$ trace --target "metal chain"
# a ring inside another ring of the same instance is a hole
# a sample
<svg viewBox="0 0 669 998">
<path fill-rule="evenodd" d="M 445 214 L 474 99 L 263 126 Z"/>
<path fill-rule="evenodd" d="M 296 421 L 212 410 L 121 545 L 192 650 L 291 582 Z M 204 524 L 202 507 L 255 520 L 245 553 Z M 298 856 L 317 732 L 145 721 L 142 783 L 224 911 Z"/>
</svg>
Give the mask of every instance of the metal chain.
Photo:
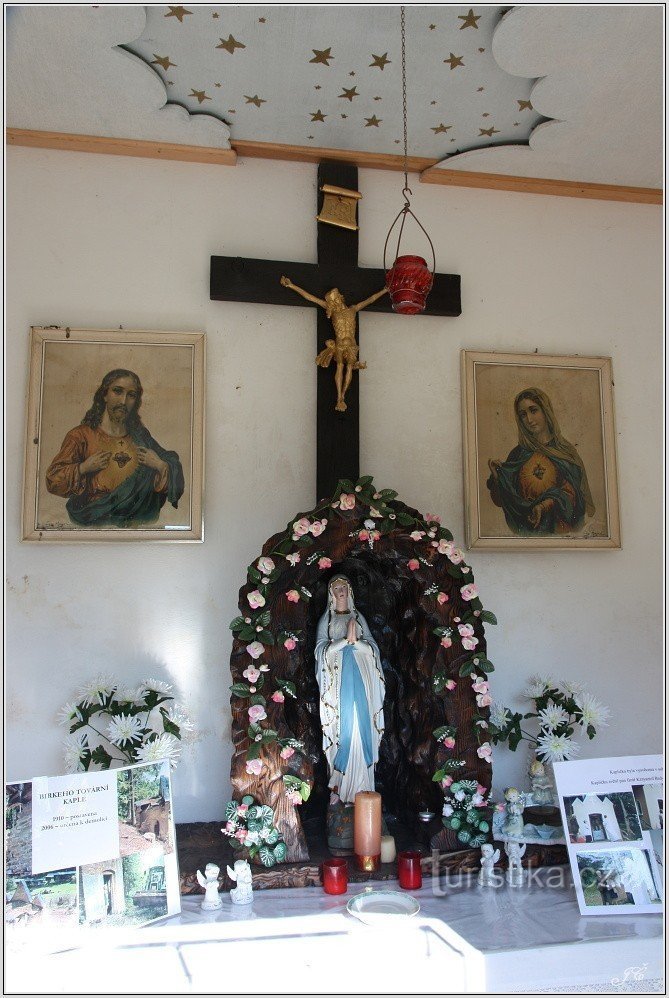
<svg viewBox="0 0 669 998">
<path fill-rule="evenodd" d="M 408 196 L 412 193 L 408 185 L 408 140 L 407 107 L 406 70 L 406 49 L 405 26 L 405 7 L 403 4 L 400 9 L 401 21 L 401 49 L 402 83 L 403 120 L 404 156 L 404 184 L 403 193 L 407 208 L 410 202 Z"/>
</svg>

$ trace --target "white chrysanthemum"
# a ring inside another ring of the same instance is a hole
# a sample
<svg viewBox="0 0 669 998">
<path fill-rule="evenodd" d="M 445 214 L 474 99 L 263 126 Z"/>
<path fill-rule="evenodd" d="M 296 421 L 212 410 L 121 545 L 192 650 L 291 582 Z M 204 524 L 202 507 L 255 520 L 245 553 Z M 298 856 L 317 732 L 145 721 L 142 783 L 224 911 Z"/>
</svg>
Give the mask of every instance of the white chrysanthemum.
<svg viewBox="0 0 669 998">
<path fill-rule="evenodd" d="M 102 675 L 97 677 L 93 680 L 83 685 L 78 692 L 77 697 L 84 705 L 91 706 L 95 704 L 102 704 L 104 699 L 108 697 L 116 688 L 116 683 L 111 677 Z"/>
<path fill-rule="evenodd" d="M 583 694 L 577 701 L 577 705 L 581 714 L 580 722 L 584 727 L 591 726 L 596 728 L 607 725 L 610 712 L 608 708 L 590 694 Z"/>
<path fill-rule="evenodd" d="M 555 729 L 568 722 L 569 716 L 565 710 L 560 706 L 550 700 L 545 709 L 539 712 L 538 716 L 538 720 L 541 727 L 554 731 Z"/>
<path fill-rule="evenodd" d="M 537 743 L 536 755 L 540 757 L 546 762 L 557 762 L 570 759 L 578 753 L 580 748 L 572 739 L 565 735 L 559 735 L 552 732 L 547 734 L 538 736 Z"/>
<path fill-rule="evenodd" d="M 494 727 L 502 729 L 507 725 L 510 720 L 511 715 L 509 709 L 499 703 L 493 702 L 490 707 L 490 721 Z"/>
<path fill-rule="evenodd" d="M 115 695 L 115 700 L 119 703 L 135 706 L 143 706 L 145 693 L 143 688 L 139 689 L 135 688 L 126 687 L 118 690 Z"/>
<path fill-rule="evenodd" d="M 83 767 L 81 763 L 81 757 L 84 751 L 88 750 L 88 742 L 86 734 L 81 731 L 71 735 L 63 741 L 63 751 L 65 768 L 69 772 L 83 771 Z"/>
<path fill-rule="evenodd" d="M 82 721 L 83 717 L 79 707 L 75 704 L 68 702 L 59 709 L 58 716 L 58 723 L 66 725 Z"/>
<path fill-rule="evenodd" d="M 553 688 L 553 681 L 551 677 L 535 674 L 529 677 L 527 688 L 522 692 L 522 697 L 526 699 L 535 699 L 544 695 L 547 690 Z"/>
<path fill-rule="evenodd" d="M 181 746 L 179 740 L 173 736 L 167 733 L 163 733 L 153 740 L 142 745 L 136 749 L 136 758 L 138 762 L 150 763 L 160 761 L 164 759 L 169 760 L 173 769 L 178 762 L 181 752 Z"/>
<path fill-rule="evenodd" d="M 172 686 L 165 682 L 153 679 L 149 679 L 142 682 L 141 688 L 153 691 L 160 694 L 167 695 L 171 694 L 172 690 Z"/>
<path fill-rule="evenodd" d="M 574 681 L 567 680 L 560 683 L 560 687 L 566 696 L 576 699 L 584 694 L 584 688 L 582 684 Z"/>
<path fill-rule="evenodd" d="M 117 745 L 121 746 L 126 743 L 141 740 L 142 723 L 139 717 L 127 714 L 121 714 L 111 719 L 107 727 L 109 741 Z"/>
</svg>

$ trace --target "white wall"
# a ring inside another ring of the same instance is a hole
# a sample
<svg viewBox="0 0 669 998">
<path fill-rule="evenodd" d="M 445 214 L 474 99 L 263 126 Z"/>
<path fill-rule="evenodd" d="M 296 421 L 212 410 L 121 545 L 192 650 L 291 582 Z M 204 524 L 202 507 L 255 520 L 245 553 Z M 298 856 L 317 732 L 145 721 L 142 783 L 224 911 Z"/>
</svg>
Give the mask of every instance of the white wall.
<svg viewBox="0 0 669 998">
<path fill-rule="evenodd" d="M 7 463 L 7 778 L 62 772 L 57 710 L 84 680 L 108 670 L 128 684 L 150 676 L 175 682 L 196 718 L 200 735 L 176 771 L 174 792 L 177 821 L 216 820 L 229 793 L 229 621 L 236 613 L 237 592 L 264 540 L 315 501 L 315 323 L 312 311 L 208 301 L 209 256 L 217 254 L 315 261 L 315 166 L 243 160 L 234 168 L 14 148 L 8 150 Z M 420 510 L 439 513 L 460 542 L 464 542 L 459 357 L 461 348 L 612 356 L 614 370 L 623 547 L 622 551 L 501 553 L 471 552 L 469 556 L 485 605 L 497 612 L 500 624 L 488 633 L 495 699 L 514 700 L 534 670 L 583 681 L 612 709 L 612 723 L 582 754 L 646 754 L 661 749 L 661 327 L 662 229 L 658 207 L 423 186 L 413 179 L 414 207 L 434 238 L 439 270 L 462 274 L 463 315 L 453 319 L 366 315 L 361 318 L 361 355 L 369 365 L 361 376 L 361 470 Z M 52 324 L 80 327 L 206 331 L 207 359 L 205 542 L 201 545 L 41 545 L 19 542 L 29 326 Z M 380 266 L 386 228 L 400 206 L 401 175 L 361 170 L 361 265 Z M 495 786 L 524 782 L 525 753 L 497 750 Z"/>
</svg>

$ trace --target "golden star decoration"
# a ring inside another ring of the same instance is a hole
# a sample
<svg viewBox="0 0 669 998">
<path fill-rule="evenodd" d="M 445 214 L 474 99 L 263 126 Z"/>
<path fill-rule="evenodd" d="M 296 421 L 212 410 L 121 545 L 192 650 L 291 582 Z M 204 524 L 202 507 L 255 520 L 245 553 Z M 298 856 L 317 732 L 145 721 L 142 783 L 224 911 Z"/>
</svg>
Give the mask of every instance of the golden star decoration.
<svg viewBox="0 0 669 998">
<path fill-rule="evenodd" d="M 216 12 L 212 13 L 212 19 L 217 19 L 219 18 L 219 14 Z"/>
<path fill-rule="evenodd" d="M 373 63 L 369 64 L 370 68 L 376 67 L 383 71 L 384 67 L 392 62 L 387 57 L 388 53 L 386 52 L 380 56 L 372 54 Z"/>
<path fill-rule="evenodd" d="M 430 129 L 436 134 L 440 133 L 445 132 L 454 126 L 446 126 L 442 123 L 435 127 L 434 126 Z"/>
<path fill-rule="evenodd" d="M 268 102 L 264 99 L 262 99 L 257 95 L 252 96 L 244 95 L 247 104 L 252 104 L 260 109 L 261 104 Z"/>
<path fill-rule="evenodd" d="M 265 24 L 266 22 L 266 18 L 262 17 L 261 16 L 258 20 L 258 23 Z"/>
<path fill-rule="evenodd" d="M 449 58 L 442 60 L 446 63 L 450 64 L 450 69 L 453 70 L 459 66 L 464 67 L 463 58 L 456 56 L 451 52 Z"/>
<path fill-rule="evenodd" d="M 366 123 L 364 127 L 378 127 L 382 120 L 383 119 L 379 119 L 374 115 L 369 118 L 365 118 Z"/>
<path fill-rule="evenodd" d="M 355 86 L 349 89 L 343 88 L 343 92 L 337 96 L 340 98 L 348 99 L 351 103 L 355 97 L 360 96 Z"/>
<path fill-rule="evenodd" d="M 244 49 L 246 45 L 238 41 L 230 34 L 227 40 L 220 38 L 220 44 L 215 47 L 218 49 L 223 49 L 232 54 L 234 54 L 236 48 Z"/>
<path fill-rule="evenodd" d="M 429 30 L 435 30 L 436 26 L 435 24 L 430 24 L 429 26 Z"/>
<path fill-rule="evenodd" d="M 530 100 L 522 100 L 518 99 L 517 102 L 521 111 L 525 109 L 533 110 L 533 106 Z"/>
<path fill-rule="evenodd" d="M 311 122 L 317 122 L 315 121 L 323 122 L 327 116 L 326 114 L 325 116 L 319 108 L 316 112 L 311 112 Z"/>
<path fill-rule="evenodd" d="M 196 90 L 192 88 L 191 93 L 187 96 L 193 97 L 197 99 L 199 104 L 202 104 L 205 100 L 209 100 L 213 99 L 209 97 L 204 90 L 200 91 Z"/>
<path fill-rule="evenodd" d="M 222 84 L 219 82 L 217 82 L 213 85 L 217 88 L 221 88 Z"/>
<path fill-rule="evenodd" d="M 154 53 L 154 58 L 151 62 L 151 64 L 155 64 L 161 66 L 165 72 L 169 70 L 170 66 L 175 67 L 178 65 L 171 62 L 168 56 L 161 57 Z"/>
<path fill-rule="evenodd" d="M 477 21 L 481 18 L 481 15 L 474 15 L 473 9 L 470 9 L 467 15 L 458 15 L 458 19 L 463 20 L 463 24 L 460 27 L 460 31 L 468 27 L 472 27 L 478 29 Z"/>
<path fill-rule="evenodd" d="M 182 24 L 184 16 L 194 13 L 182 6 L 169 6 L 170 13 L 164 15 L 166 18 L 171 17 L 176 17 Z"/>
<path fill-rule="evenodd" d="M 348 116 L 345 113 L 341 113 L 340 116 L 343 119 L 347 119 Z"/>
<path fill-rule="evenodd" d="M 319 50 L 311 49 L 315 57 L 309 60 L 310 63 L 322 64 L 329 67 L 329 60 L 335 59 L 331 52 L 331 46 L 323 50 Z"/>
<path fill-rule="evenodd" d="M 480 136 L 487 136 L 492 137 L 494 133 L 499 133 L 499 130 L 498 130 L 492 126 L 488 129 L 479 128 Z"/>
<path fill-rule="evenodd" d="M 485 52 L 485 48 L 482 47 L 477 50 L 481 53 L 483 53 Z"/>
<path fill-rule="evenodd" d="M 483 92 L 485 88 L 482 86 L 478 88 L 477 87 L 477 92 Z"/>
</svg>

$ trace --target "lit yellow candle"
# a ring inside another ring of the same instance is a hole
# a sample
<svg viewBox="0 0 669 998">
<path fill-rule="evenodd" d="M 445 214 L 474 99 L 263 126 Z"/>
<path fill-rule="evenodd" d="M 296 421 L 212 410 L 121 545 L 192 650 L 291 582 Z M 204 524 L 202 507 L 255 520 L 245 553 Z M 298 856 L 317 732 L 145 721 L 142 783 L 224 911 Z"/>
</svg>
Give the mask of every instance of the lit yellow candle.
<svg viewBox="0 0 669 998">
<path fill-rule="evenodd" d="M 387 835 L 389 836 L 382 836 L 381 841 L 381 863 L 390 863 L 394 861 L 396 857 L 396 849 L 394 837 Z"/>
<path fill-rule="evenodd" d="M 358 861 L 358 865 L 363 869 L 377 869 L 381 851 L 381 797 L 379 793 L 368 791 L 356 793 L 354 807 L 354 851 Z"/>
</svg>

